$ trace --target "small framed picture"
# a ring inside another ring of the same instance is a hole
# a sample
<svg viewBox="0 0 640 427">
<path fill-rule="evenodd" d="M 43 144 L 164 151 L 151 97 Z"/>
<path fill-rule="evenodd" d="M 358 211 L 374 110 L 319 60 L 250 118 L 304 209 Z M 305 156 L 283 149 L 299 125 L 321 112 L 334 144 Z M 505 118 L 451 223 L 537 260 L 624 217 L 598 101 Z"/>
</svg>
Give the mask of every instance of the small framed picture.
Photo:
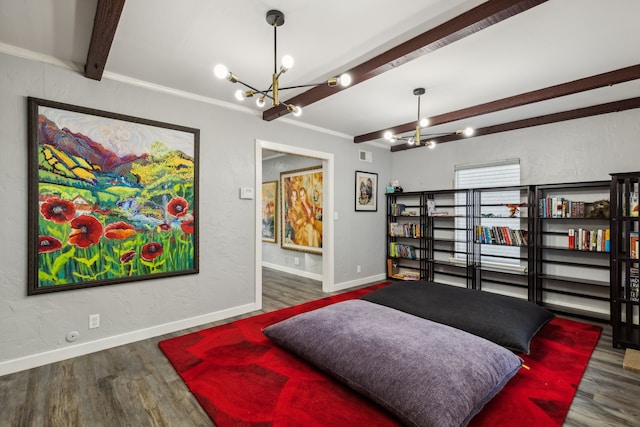
<svg viewBox="0 0 640 427">
<path fill-rule="evenodd" d="M 277 243 L 278 205 L 278 181 L 262 182 L 262 210 L 263 214 L 262 219 L 262 242 Z"/>
<path fill-rule="evenodd" d="M 376 173 L 372 173 L 360 171 L 355 171 L 355 211 L 369 211 L 373 212 L 377 211 L 377 196 L 378 176 Z"/>
</svg>

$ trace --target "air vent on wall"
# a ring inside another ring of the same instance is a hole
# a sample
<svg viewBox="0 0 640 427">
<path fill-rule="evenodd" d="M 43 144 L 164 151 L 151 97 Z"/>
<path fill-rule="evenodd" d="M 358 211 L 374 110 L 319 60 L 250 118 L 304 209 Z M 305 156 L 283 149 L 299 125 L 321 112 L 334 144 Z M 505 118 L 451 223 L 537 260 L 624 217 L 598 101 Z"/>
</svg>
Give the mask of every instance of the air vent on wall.
<svg viewBox="0 0 640 427">
<path fill-rule="evenodd" d="M 359 160 L 361 161 L 368 162 L 372 162 L 372 152 L 361 150 L 359 150 Z"/>
</svg>

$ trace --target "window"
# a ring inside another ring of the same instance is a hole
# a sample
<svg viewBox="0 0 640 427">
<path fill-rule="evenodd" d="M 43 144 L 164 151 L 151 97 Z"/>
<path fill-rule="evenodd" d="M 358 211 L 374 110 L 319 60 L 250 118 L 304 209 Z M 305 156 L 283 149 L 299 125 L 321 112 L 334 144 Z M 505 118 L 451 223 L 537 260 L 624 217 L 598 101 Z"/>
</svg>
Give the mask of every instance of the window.
<svg viewBox="0 0 640 427">
<path fill-rule="evenodd" d="M 520 185 L 520 167 L 519 160 L 510 160 L 488 164 L 460 166 L 455 166 L 455 189 L 503 187 Z M 484 226 L 507 226 L 514 229 L 520 228 L 519 218 L 509 218 L 509 208 L 502 204 L 516 204 L 520 202 L 520 191 L 488 191 L 482 193 L 482 205 L 499 205 L 485 208 L 479 213 L 484 214 L 490 214 L 494 217 L 482 217 L 479 223 Z M 506 265 L 520 265 L 520 248 L 514 246 L 482 245 L 481 256 L 481 263 L 496 263 Z M 456 258 L 462 258 L 467 245 L 465 230 L 467 221 L 471 221 L 466 215 L 463 207 L 455 213 L 461 215 L 456 221 L 456 229 L 463 229 L 456 232 Z"/>
</svg>

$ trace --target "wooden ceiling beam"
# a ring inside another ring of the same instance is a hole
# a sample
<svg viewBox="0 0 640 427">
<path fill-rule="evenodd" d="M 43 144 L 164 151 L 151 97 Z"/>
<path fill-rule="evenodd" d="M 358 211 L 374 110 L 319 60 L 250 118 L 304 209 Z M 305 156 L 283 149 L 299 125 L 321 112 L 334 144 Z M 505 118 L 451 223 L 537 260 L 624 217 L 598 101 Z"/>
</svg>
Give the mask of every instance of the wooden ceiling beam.
<svg viewBox="0 0 640 427">
<path fill-rule="evenodd" d="M 607 103 L 561 112 L 495 125 L 477 129 L 472 137 L 467 137 L 456 134 L 450 134 L 443 136 L 429 139 L 438 144 L 502 132 L 554 123 L 598 115 L 622 111 L 631 109 L 640 108 L 640 97 L 636 97 L 623 100 Z M 419 146 L 404 144 L 391 146 L 391 152 L 402 151 L 409 149 L 423 147 L 424 145 Z"/>
<path fill-rule="evenodd" d="M 101 80 L 110 50 L 124 5 L 125 0 L 98 0 L 91 39 L 85 66 L 85 77 L 96 80 Z"/>
<path fill-rule="evenodd" d="M 633 80 L 640 79 L 640 65 L 632 66 L 545 88 L 462 109 L 429 118 L 430 126 L 434 126 L 521 106 L 599 88 Z M 404 124 L 372 132 L 354 137 L 354 142 L 359 143 L 383 138 L 383 134 L 388 130 L 395 134 L 400 134 L 414 130 L 417 122 L 413 121 Z"/>
<path fill-rule="evenodd" d="M 436 27 L 401 44 L 347 71 L 351 76 L 353 86 L 436 50 L 488 27 L 525 11 L 548 0 L 490 0 Z M 348 88 L 332 87 L 321 85 L 313 88 L 263 112 L 263 120 L 270 121 L 290 113 L 285 105 L 292 104 L 297 106 L 304 107 L 321 100 Z"/>
</svg>

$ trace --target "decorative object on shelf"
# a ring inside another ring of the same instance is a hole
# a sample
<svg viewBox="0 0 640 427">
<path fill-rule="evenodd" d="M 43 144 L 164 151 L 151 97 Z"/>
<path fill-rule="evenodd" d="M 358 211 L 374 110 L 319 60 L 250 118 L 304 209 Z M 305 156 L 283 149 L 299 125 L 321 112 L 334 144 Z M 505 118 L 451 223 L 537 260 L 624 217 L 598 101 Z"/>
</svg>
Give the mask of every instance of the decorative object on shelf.
<svg viewBox="0 0 640 427">
<path fill-rule="evenodd" d="M 510 217 L 515 219 L 520 211 L 520 207 L 526 206 L 526 203 L 520 203 L 518 204 L 504 204 L 504 206 L 508 207 L 510 211 Z"/>
<path fill-rule="evenodd" d="M 274 30 L 274 68 L 271 80 L 271 84 L 267 89 L 261 90 L 254 87 L 242 81 L 223 64 L 219 64 L 214 67 L 214 72 L 215 76 L 221 79 L 226 79 L 232 83 L 239 83 L 247 89 L 238 89 L 235 94 L 236 99 L 240 101 L 252 97 L 256 96 L 256 105 L 260 108 L 264 107 L 266 98 L 271 99 L 273 107 L 280 105 L 279 92 L 284 90 L 318 86 L 326 84 L 332 88 L 339 85 L 344 87 L 350 85 L 351 79 L 350 74 L 343 74 L 338 77 L 334 77 L 329 79 L 324 82 L 286 87 L 280 87 L 280 77 L 292 67 L 294 62 L 293 58 L 286 54 L 282 59 L 281 65 L 278 69 L 277 60 L 277 28 L 285 24 L 284 13 L 278 10 L 269 10 L 266 15 L 266 21 Z M 288 103 L 287 108 L 294 116 L 300 116 L 302 110 L 300 106 L 296 106 Z"/>
<path fill-rule="evenodd" d="M 198 273 L 198 166 L 199 130 L 190 128 L 29 97 L 29 196 L 28 295 Z"/>
<path fill-rule="evenodd" d="M 355 195 L 355 211 L 366 211 L 373 212 L 377 211 L 377 188 L 378 176 L 376 173 L 372 173 L 360 171 L 355 171 L 355 187 L 354 191 Z"/>
<path fill-rule="evenodd" d="M 609 200 L 598 200 L 593 203 L 592 208 L 588 216 L 591 218 L 610 218 L 610 204 Z M 636 214 L 637 217 L 637 211 Z"/>
<path fill-rule="evenodd" d="M 262 242 L 275 243 L 277 242 L 278 204 L 278 181 L 262 182 Z"/>
<path fill-rule="evenodd" d="M 282 231 L 281 248 L 319 254 L 322 254 L 323 226 L 323 176 L 322 167 L 314 167 L 283 172 L 280 173 L 281 210 L 281 225 Z"/>
<path fill-rule="evenodd" d="M 392 191 L 388 191 L 388 192 L 393 193 L 399 193 L 403 192 L 403 188 L 400 185 L 398 180 L 391 180 L 390 182 L 390 186 L 392 189 Z"/>
<path fill-rule="evenodd" d="M 393 143 L 397 141 L 404 141 L 410 145 L 420 146 L 422 142 L 421 135 L 421 129 L 429 126 L 429 120 L 426 118 L 421 118 L 420 109 L 421 111 L 421 96 L 425 94 L 425 88 L 417 88 L 413 90 L 413 94 L 418 97 L 417 105 L 417 119 L 415 131 L 413 135 L 409 136 L 395 135 L 390 131 L 384 132 L 384 138 L 390 142 Z M 474 129 L 469 127 L 462 130 L 458 130 L 454 133 L 463 135 L 467 137 L 474 135 Z M 436 144 L 434 140 L 425 140 L 425 145 L 430 148 L 434 148 Z M 443 136 L 448 133 L 443 133 L 441 134 L 436 134 L 422 135 L 425 136 Z"/>
</svg>

